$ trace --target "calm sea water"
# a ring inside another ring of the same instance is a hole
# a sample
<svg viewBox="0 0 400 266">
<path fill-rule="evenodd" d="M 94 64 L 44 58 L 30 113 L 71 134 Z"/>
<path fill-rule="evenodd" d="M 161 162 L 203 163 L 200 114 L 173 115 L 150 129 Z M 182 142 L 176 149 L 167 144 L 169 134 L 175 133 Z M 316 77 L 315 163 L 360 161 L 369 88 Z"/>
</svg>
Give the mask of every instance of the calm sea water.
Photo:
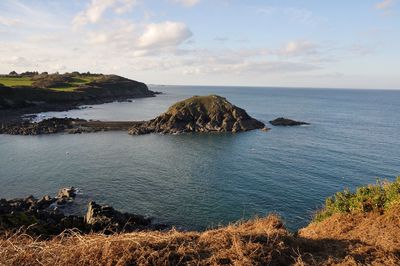
<svg viewBox="0 0 400 266">
<path fill-rule="evenodd" d="M 6 198 L 21 197 L 31 194 L 40 196 L 46 193 L 53 194 L 61 187 L 73 185 L 81 189 L 83 197 L 110 204 L 119 209 L 155 217 L 160 221 L 186 228 L 203 229 L 254 216 L 263 216 L 272 212 L 280 214 L 290 229 L 295 230 L 307 224 L 313 213 L 323 202 L 325 197 L 345 188 L 353 189 L 357 186 L 373 182 L 378 177 L 393 179 L 400 174 L 400 91 L 333 90 L 265 88 L 193 87 L 156 86 L 151 89 L 166 93 L 153 98 L 141 99 L 128 103 L 111 103 L 68 112 L 42 114 L 41 118 L 54 115 L 106 120 L 139 120 L 152 118 L 164 111 L 174 102 L 193 95 L 219 94 L 246 110 L 254 117 L 265 122 L 280 116 L 311 122 L 310 126 L 286 128 L 274 127 L 269 132 L 255 131 L 237 134 L 206 134 L 130 136 L 122 132 L 75 135 L 62 134 L 47 136 L 14 136 L 0 135 L 0 197 Z"/>
</svg>

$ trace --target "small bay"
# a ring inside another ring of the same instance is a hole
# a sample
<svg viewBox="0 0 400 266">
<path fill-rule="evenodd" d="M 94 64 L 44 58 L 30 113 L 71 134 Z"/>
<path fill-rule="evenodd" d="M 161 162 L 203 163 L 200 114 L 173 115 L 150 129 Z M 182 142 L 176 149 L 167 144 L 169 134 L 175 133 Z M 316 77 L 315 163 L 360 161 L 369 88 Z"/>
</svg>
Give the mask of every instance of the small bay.
<svg viewBox="0 0 400 266">
<path fill-rule="evenodd" d="M 152 90 L 164 92 L 153 98 L 135 99 L 131 102 L 103 104 L 66 112 L 52 112 L 40 114 L 39 118 L 53 117 L 72 117 L 110 121 L 145 120 L 152 118 L 165 111 L 171 104 L 194 95 L 218 94 L 225 97 L 234 104 L 248 111 L 250 115 L 266 123 L 271 120 L 281 116 L 312 123 L 308 126 L 290 127 L 273 127 L 268 133 L 259 130 L 235 134 L 203 134 L 130 136 L 125 132 L 110 132 L 76 135 L 61 134 L 45 136 L 18 136 L 0 135 L 0 198 L 24 197 L 30 194 L 36 195 L 53 194 L 61 187 L 72 185 L 78 187 L 85 197 L 109 204 L 118 209 L 154 217 L 159 221 L 190 229 L 203 229 L 273 212 L 280 214 L 290 229 L 295 230 L 307 224 L 315 210 L 323 203 L 325 198 L 340 190 L 375 182 L 376 176 L 393 180 L 400 172 L 400 91 L 347 90 L 225 87 L 173 86 L 151 86 Z"/>
</svg>

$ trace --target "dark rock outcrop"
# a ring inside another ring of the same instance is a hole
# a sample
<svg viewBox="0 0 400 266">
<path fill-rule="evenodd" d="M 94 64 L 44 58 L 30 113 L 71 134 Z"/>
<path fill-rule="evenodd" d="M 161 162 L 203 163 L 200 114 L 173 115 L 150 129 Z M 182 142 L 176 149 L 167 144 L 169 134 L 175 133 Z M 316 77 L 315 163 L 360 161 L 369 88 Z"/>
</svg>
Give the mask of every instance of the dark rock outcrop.
<svg viewBox="0 0 400 266">
<path fill-rule="evenodd" d="M 129 134 L 134 135 L 138 135 L 152 133 L 156 133 L 173 134 L 191 132 L 238 132 L 264 128 L 265 124 L 249 116 L 245 110 L 235 106 L 222 97 L 215 95 L 209 96 L 195 96 L 183 101 L 177 103 L 172 106 L 163 114 L 154 119 L 135 126 L 129 129 Z"/>
<path fill-rule="evenodd" d="M 75 119 L 67 118 L 52 118 L 37 122 L 32 123 L 26 121 L 21 123 L 7 124 L 3 124 L 0 128 L 0 134 L 23 135 L 31 135 L 50 134 L 63 132 L 69 129 L 73 129 L 76 123 L 86 121 L 84 120 Z"/>
<path fill-rule="evenodd" d="M 0 199 L 0 234 L 5 231 L 14 231 L 24 229 L 28 234 L 39 235 L 46 237 L 59 234 L 67 229 L 77 229 L 84 233 L 91 232 L 102 232 L 106 233 L 121 232 L 127 232 L 141 230 L 157 230 L 164 229 L 168 226 L 161 224 L 153 224 L 151 220 L 143 216 L 129 213 L 122 213 L 107 205 L 102 206 L 92 201 L 88 204 L 87 212 L 84 216 L 76 215 L 66 215 L 62 212 L 64 203 L 60 203 L 59 199 L 70 199 L 69 204 L 73 204 L 73 200 L 75 196 L 75 190 L 70 188 L 60 189 L 57 197 L 53 198 L 46 195 L 40 199 L 30 196 L 24 199 L 11 199 L 13 200 Z"/>
<path fill-rule="evenodd" d="M 76 189 L 73 187 L 67 187 L 65 188 L 61 188 L 58 192 L 57 197 L 60 198 L 66 198 L 68 199 L 77 197 L 76 196 Z"/>
<path fill-rule="evenodd" d="M 276 119 L 268 122 L 271 122 L 269 123 L 275 126 L 294 126 L 305 125 L 309 125 L 309 123 L 305 122 L 292 120 L 287 118 L 285 118 L 281 117 Z"/>
<path fill-rule="evenodd" d="M 123 213 L 116 210 L 112 207 L 107 205 L 102 206 L 92 201 L 89 202 L 87 212 L 84 218 L 85 223 L 90 226 L 93 231 L 98 231 L 106 229 L 112 232 L 124 230 L 129 231 L 135 230 L 151 225 L 151 220 L 143 216 L 127 213 Z"/>
<path fill-rule="evenodd" d="M 63 205 L 69 202 L 73 201 L 73 200 L 76 196 L 76 191 L 74 187 L 65 187 L 67 188 L 62 188 L 58 191 L 57 198 L 57 202 L 59 205 Z"/>
<path fill-rule="evenodd" d="M 30 122 L 26 121 L 22 122 L 16 122 L 8 124 L 6 123 L 0 123 L 0 134 L 21 135 L 39 135 L 43 134 L 64 133 L 74 134 L 85 133 L 89 133 L 101 131 L 115 131 L 122 130 L 127 131 L 131 127 L 136 124 L 142 122 L 129 122 L 117 121 L 113 122 L 93 121 L 89 121 L 81 119 L 63 118 L 49 118 L 51 119 L 46 119 L 39 122 Z"/>
</svg>

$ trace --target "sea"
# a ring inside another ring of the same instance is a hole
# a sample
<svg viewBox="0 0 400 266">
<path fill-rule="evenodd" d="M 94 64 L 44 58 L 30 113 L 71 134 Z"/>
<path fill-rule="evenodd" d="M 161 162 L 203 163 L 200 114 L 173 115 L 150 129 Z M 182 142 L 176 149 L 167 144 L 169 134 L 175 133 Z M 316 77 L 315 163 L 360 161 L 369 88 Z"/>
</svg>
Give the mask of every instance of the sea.
<svg viewBox="0 0 400 266">
<path fill-rule="evenodd" d="M 54 195 L 60 187 L 73 186 L 79 189 L 79 197 L 102 204 L 108 204 L 119 210 L 153 217 L 155 222 L 165 223 L 184 230 L 204 230 L 255 217 L 263 217 L 271 213 L 280 215 L 289 229 L 294 231 L 308 224 L 317 210 L 321 208 L 326 198 L 346 188 L 353 190 L 359 186 L 377 182 L 377 178 L 393 180 L 400 175 L 400 91 L 334 89 L 232 87 L 204 86 L 169 86 L 151 85 L 150 89 L 163 93 L 152 98 L 134 99 L 130 102 L 118 102 L 88 106 L 65 112 L 50 112 L 38 114 L 37 120 L 52 117 L 67 117 L 111 121 L 145 120 L 153 118 L 165 111 L 175 102 L 196 95 L 216 94 L 226 97 L 228 101 L 246 110 L 251 116 L 266 123 L 279 116 L 309 122 L 309 126 L 287 127 L 272 127 L 268 132 L 257 130 L 241 133 L 200 133 L 176 135 L 152 134 L 132 137 L 125 132 L 107 132 L 84 134 L 63 134 L 32 136 L 20 136 L 0 135 L 0 198 Z"/>
</svg>

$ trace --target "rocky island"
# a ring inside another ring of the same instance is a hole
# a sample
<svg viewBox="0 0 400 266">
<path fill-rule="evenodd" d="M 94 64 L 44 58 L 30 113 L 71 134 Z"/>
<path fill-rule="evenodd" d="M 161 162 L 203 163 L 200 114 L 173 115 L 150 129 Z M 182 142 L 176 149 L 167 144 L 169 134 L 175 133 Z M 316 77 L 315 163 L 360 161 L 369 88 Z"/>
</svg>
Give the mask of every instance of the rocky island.
<svg viewBox="0 0 400 266">
<path fill-rule="evenodd" d="M 154 119 L 147 121 L 107 122 L 101 121 L 88 121 L 80 119 L 62 118 L 53 118 L 44 120 L 40 122 L 22 122 L 2 124 L 0 128 L 0 134 L 25 135 L 33 135 L 59 133 L 86 133 L 102 131 L 118 130 L 127 131 L 132 135 L 139 135 L 152 133 L 173 134 L 193 132 L 239 132 L 257 129 L 268 130 L 263 123 L 249 116 L 245 110 L 235 106 L 222 97 L 215 95 L 207 96 L 195 96 L 177 103 L 172 106 L 164 113 Z"/>
<path fill-rule="evenodd" d="M 170 107 L 167 111 L 156 118 L 151 120 L 134 126 L 129 129 L 129 134 L 134 135 L 153 133 L 174 134 L 192 132 L 238 132 L 265 128 L 265 124 L 249 116 L 245 110 L 235 106 L 222 97 L 217 95 L 210 95 L 208 96 L 194 96 L 188 99 L 179 102 Z"/>
<path fill-rule="evenodd" d="M 282 117 L 275 119 L 271 121 L 268 122 L 274 126 L 294 126 L 305 125 L 309 125 L 309 123 L 300 121 L 297 121 L 290 119 Z"/>
<path fill-rule="evenodd" d="M 7 75 L 0 75 L 0 122 L 4 123 L 12 121 L 20 121 L 23 114 L 35 113 L 49 111 L 62 111 L 76 108 L 81 105 L 92 104 L 98 104 L 135 98 L 150 97 L 154 97 L 156 93 L 152 91 L 143 83 L 115 75 L 96 74 L 75 72 L 62 74 L 55 73 L 53 74 L 33 72 L 25 72 L 20 74 L 12 72 Z"/>
</svg>

